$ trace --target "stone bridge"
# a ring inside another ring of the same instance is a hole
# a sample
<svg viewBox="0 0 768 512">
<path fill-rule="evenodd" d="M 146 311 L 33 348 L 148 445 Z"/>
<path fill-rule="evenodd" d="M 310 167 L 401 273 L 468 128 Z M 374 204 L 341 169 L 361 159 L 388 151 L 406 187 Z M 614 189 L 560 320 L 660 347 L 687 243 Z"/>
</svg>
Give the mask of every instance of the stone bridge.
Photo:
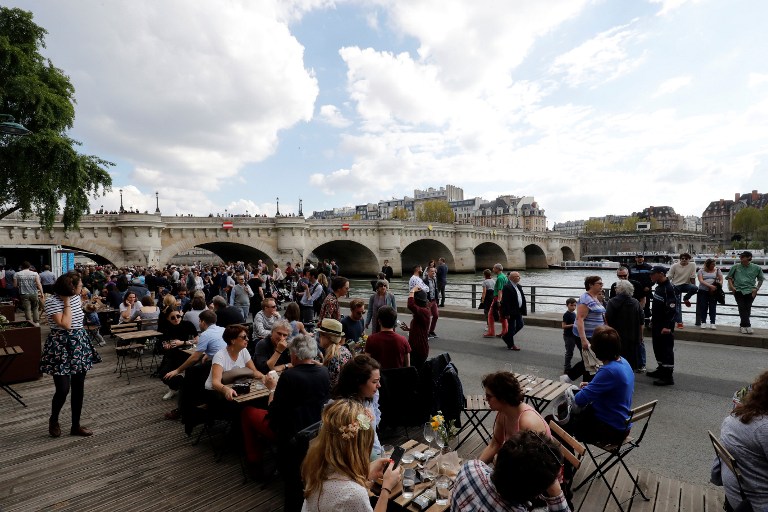
<svg viewBox="0 0 768 512">
<path fill-rule="evenodd" d="M 346 275 L 371 275 L 379 270 L 384 260 L 388 259 L 396 274 L 409 273 L 413 265 L 443 256 L 452 272 L 472 272 L 501 262 L 505 268 L 546 268 L 548 264 L 580 258 L 579 238 L 551 232 L 536 233 L 515 229 L 486 228 L 463 224 L 436 224 L 407 222 L 395 220 L 363 221 L 315 220 L 301 217 L 180 217 L 155 214 L 122 213 L 114 215 L 84 215 L 77 229 L 66 231 L 58 221 L 50 231 L 41 228 L 37 219 L 3 219 L 0 223 L 0 246 L 25 245 L 59 245 L 86 253 L 94 260 L 121 266 L 134 264 L 159 266 L 172 262 L 177 254 L 198 247 L 211 251 L 224 260 L 254 262 L 259 259 L 269 262 L 303 261 L 308 258 L 335 258 Z M 224 222 L 232 222 L 232 228 L 225 228 Z"/>
</svg>

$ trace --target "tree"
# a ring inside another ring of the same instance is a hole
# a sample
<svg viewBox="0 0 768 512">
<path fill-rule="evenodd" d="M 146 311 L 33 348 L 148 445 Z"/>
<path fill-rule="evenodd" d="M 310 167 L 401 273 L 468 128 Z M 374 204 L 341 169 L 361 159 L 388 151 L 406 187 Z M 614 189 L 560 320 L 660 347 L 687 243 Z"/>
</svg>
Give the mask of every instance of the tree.
<svg viewBox="0 0 768 512">
<path fill-rule="evenodd" d="M 421 222 L 452 223 L 454 222 L 454 213 L 447 201 L 441 200 L 427 200 L 417 209 L 417 220 Z"/>
<path fill-rule="evenodd" d="M 637 222 L 640 222 L 640 218 L 637 216 L 628 216 L 622 223 L 622 231 L 628 231 L 626 232 L 636 231 L 637 227 Z"/>
<path fill-rule="evenodd" d="M 742 235 L 744 238 L 746 243 L 745 247 L 749 246 L 749 241 L 754 239 L 756 233 L 758 233 L 764 222 L 765 216 L 761 211 L 753 207 L 747 207 L 740 210 L 734 217 L 732 224 L 732 232 Z"/>
<path fill-rule="evenodd" d="M 97 195 L 110 189 L 111 179 L 107 169 L 112 163 L 95 156 L 79 154 L 75 148 L 81 144 L 67 135 L 66 131 L 72 127 L 75 115 L 75 90 L 68 77 L 39 52 L 45 47 L 44 38 L 47 32 L 32 21 L 32 13 L 20 9 L 0 7 L 0 113 L 9 114 L 33 133 L 24 137 L 0 135 L 0 220 L 18 210 L 24 218 L 34 213 L 38 216 L 42 227 L 51 228 L 60 207 L 63 207 L 63 221 L 65 228 L 76 227 L 80 218 L 89 207 L 89 195 Z"/>
<path fill-rule="evenodd" d="M 408 220 L 408 213 L 407 211 L 404 207 L 398 206 L 393 209 L 393 210 L 391 214 L 391 219 L 398 220 Z"/>
</svg>

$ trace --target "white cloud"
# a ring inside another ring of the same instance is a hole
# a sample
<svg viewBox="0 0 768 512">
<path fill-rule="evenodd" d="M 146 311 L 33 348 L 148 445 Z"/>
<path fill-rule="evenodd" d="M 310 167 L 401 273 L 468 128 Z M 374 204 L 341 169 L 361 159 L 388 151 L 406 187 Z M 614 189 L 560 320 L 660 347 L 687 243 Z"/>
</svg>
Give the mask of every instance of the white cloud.
<svg viewBox="0 0 768 512">
<path fill-rule="evenodd" d="M 768 83 L 768 73 L 756 73 L 752 72 L 754 73 L 749 73 L 748 78 L 747 86 L 750 88 L 755 88 L 760 87 Z"/>
<path fill-rule="evenodd" d="M 630 24 L 610 29 L 583 43 L 577 47 L 561 55 L 555 59 L 550 72 L 557 74 L 564 74 L 564 81 L 572 87 L 584 84 L 598 84 L 613 80 L 634 70 L 643 62 L 643 56 L 633 57 L 628 50 L 629 46 L 636 42 L 640 35 L 638 30 L 630 28 Z"/>
<path fill-rule="evenodd" d="M 699 3 L 702 0 L 648 0 L 654 4 L 661 4 L 661 8 L 657 15 L 658 16 L 664 16 L 688 3 L 693 4 Z"/>
<path fill-rule="evenodd" d="M 677 77 L 671 78 L 662 82 L 652 96 L 652 98 L 656 98 L 673 93 L 691 84 L 692 78 L 691 76 L 679 76 Z"/>
<path fill-rule="evenodd" d="M 327 124 L 336 128 L 346 128 L 352 124 L 351 120 L 346 119 L 336 106 L 332 105 L 321 105 L 319 112 L 319 120 Z"/>
</svg>

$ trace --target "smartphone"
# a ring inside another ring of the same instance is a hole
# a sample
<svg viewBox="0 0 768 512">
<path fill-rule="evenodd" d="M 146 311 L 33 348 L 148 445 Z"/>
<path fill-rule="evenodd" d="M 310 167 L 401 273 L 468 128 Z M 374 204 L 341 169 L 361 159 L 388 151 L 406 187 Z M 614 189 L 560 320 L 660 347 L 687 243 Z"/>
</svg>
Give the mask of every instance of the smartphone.
<svg viewBox="0 0 768 512">
<path fill-rule="evenodd" d="M 392 454 L 391 459 L 393 462 L 393 469 L 397 468 L 401 460 L 401 459 L 405 452 L 405 449 L 400 446 L 396 446 L 398 447 L 395 447 Z"/>
</svg>

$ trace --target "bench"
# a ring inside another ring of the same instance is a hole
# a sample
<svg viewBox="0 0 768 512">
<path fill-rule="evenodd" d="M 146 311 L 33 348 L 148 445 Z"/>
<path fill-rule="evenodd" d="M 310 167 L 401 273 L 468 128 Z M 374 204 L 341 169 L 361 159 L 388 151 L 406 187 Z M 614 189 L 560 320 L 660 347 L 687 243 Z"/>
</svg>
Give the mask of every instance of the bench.
<svg viewBox="0 0 768 512">
<path fill-rule="evenodd" d="M 0 348 L 0 388 L 10 395 L 14 399 L 22 405 L 22 406 L 27 407 L 25 403 L 22 400 L 22 396 L 9 385 L 3 381 L 3 375 L 11 365 L 14 359 L 24 353 L 20 346 L 12 346 L 10 347 L 4 347 Z"/>
</svg>

